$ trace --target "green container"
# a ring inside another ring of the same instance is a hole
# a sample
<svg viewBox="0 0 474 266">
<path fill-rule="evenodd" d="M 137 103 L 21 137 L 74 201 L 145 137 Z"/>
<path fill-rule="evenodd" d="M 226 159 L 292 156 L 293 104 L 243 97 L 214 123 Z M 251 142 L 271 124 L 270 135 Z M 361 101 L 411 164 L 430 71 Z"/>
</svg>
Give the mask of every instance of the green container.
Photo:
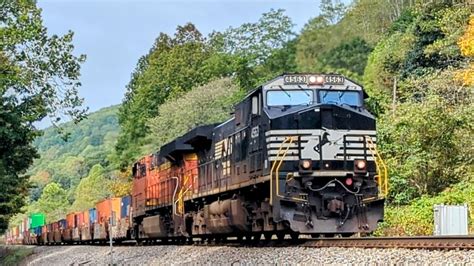
<svg viewBox="0 0 474 266">
<path fill-rule="evenodd" d="M 31 214 L 29 217 L 30 224 L 30 228 L 34 228 L 39 227 L 45 225 L 45 215 L 42 213 L 34 213 L 36 214 Z"/>
</svg>

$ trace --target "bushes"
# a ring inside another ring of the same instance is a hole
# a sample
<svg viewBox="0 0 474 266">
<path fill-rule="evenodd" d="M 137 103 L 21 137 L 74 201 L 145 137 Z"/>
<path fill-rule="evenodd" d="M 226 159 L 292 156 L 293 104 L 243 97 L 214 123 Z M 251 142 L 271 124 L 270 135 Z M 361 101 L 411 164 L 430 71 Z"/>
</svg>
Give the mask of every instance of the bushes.
<svg viewBox="0 0 474 266">
<path fill-rule="evenodd" d="M 411 204 L 403 206 L 388 206 L 385 210 L 385 220 L 374 234 L 377 235 L 392 236 L 413 235 L 432 235 L 434 223 L 433 208 L 434 204 L 448 204 L 457 205 L 466 203 L 470 206 L 469 213 L 469 230 L 471 234 L 474 233 L 474 180 L 461 182 L 451 188 L 447 189 L 435 197 L 424 196 L 412 202 Z"/>
<path fill-rule="evenodd" d="M 434 194 L 455 183 L 463 180 L 467 180 L 473 175 L 471 166 L 474 160 L 473 145 L 471 135 L 474 125 L 472 114 L 474 106 L 471 102 L 473 98 L 468 88 L 458 87 L 447 78 L 453 75 L 445 72 L 417 80 L 418 88 L 422 85 L 430 88 L 423 93 L 413 90 L 414 99 L 397 105 L 396 110 L 382 115 L 378 123 L 378 132 L 380 149 L 387 161 L 390 172 L 390 200 L 396 203 L 407 203 L 411 200 L 424 194 Z"/>
</svg>

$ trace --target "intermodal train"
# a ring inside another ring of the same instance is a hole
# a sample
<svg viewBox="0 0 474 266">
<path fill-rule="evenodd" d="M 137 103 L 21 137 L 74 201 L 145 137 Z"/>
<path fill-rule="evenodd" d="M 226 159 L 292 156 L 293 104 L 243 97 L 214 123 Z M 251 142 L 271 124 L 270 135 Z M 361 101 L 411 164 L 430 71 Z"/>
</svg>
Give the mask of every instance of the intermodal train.
<svg viewBox="0 0 474 266">
<path fill-rule="evenodd" d="M 376 148 L 376 120 L 364 105 L 364 99 L 368 97 L 361 85 L 341 75 L 299 73 L 281 75 L 265 83 L 249 93 L 242 101 L 235 105 L 231 118 L 223 123 L 199 126 L 159 148 L 158 152 L 145 156 L 132 165 L 133 185 L 131 196 L 105 199 L 92 209 L 68 214 L 63 220 L 44 225 L 22 237 L 24 243 L 44 244 L 48 243 L 99 242 L 109 240 L 164 241 L 184 242 L 191 239 L 216 240 L 231 237 L 253 240 L 276 237 L 281 239 L 288 235 L 296 239 L 300 233 L 314 236 L 349 236 L 356 233 L 371 233 L 384 216 L 384 201 L 388 190 L 387 169 Z"/>
</svg>

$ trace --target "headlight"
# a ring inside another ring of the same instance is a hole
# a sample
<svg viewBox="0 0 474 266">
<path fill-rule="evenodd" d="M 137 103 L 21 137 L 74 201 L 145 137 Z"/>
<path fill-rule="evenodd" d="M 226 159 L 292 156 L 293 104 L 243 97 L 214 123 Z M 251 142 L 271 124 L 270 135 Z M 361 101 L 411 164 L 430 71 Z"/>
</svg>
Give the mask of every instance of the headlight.
<svg viewBox="0 0 474 266">
<path fill-rule="evenodd" d="M 364 160 L 355 160 L 354 163 L 354 172 L 357 173 L 362 173 L 362 174 L 366 173 L 367 169 L 367 162 Z"/>
<path fill-rule="evenodd" d="M 308 83 L 311 85 L 319 85 L 324 83 L 324 76 L 319 75 L 315 76 L 317 75 L 310 75 L 308 79 Z"/>
<path fill-rule="evenodd" d="M 366 168 L 366 161 L 364 160 L 357 160 L 356 163 L 356 167 L 360 170 L 362 170 Z"/>
<path fill-rule="evenodd" d="M 300 165 L 301 169 L 305 170 L 309 170 L 312 166 L 312 164 L 311 160 L 302 160 L 300 163 Z"/>
</svg>

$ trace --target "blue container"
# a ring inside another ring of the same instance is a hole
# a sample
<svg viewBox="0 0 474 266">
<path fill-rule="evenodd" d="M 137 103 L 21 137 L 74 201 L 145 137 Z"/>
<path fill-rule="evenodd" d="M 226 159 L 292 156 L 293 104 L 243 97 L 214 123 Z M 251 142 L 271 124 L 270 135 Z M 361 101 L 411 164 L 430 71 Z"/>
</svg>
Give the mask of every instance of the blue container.
<svg viewBox="0 0 474 266">
<path fill-rule="evenodd" d="M 89 223 L 92 224 L 96 223 L 97 221 L 97 212 L 95 208 L 91 208 L 90 210 L 89 208 Z"/>
<path fill-rule="evenodd" d="M 131 200 L 131 196 L 121 197 L 121 217 L 122 219 L 128 217 L 129 217 L 130 211 Z"/>
<path fill-rule="evenodd" d="M 66 229 L 67 227 L 67 223 L 66 219 L 61 219 L 59 222 L 60 228 L 62 229 Z"/>
<path fill-rule="evenodd" d="M 42 231 L 42 227 L 37 227 L 35 228 L 34 229 L 34 234 L 37 236 L 41 235 Z"/>
</svg>

